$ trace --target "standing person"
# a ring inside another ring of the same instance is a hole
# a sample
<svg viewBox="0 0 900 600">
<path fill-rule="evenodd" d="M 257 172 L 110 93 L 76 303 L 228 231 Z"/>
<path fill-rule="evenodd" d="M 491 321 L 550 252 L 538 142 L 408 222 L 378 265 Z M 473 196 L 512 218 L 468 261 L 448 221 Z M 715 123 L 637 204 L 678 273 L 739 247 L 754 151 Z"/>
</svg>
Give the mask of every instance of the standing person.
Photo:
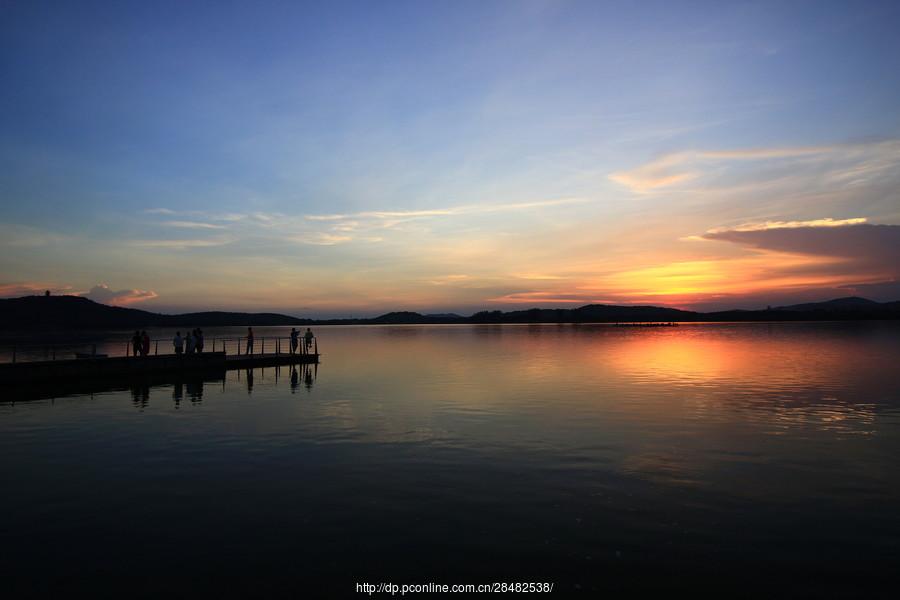
<svg viewBox="0 0 900 600">
<path fill-rule="evenodd" d="M 309 327 L 307 329 L 304 335 L 306 349 L 308 352 L 311 346 L 314 336 Z"/>
<path fill-rule="evenodd" d="M 180 331 L 177 331 L 175 337 L 173 338 L 173 342 L 174 350 L 177 355 L 181 355 L 183 352 L 183 340 L 181 336 Z"/>
<path fill-rule="evenodd" d="M 290 354 L 295 354 L 298 346 L 299 337 L 299 333 L 296 328 L 292 328 L 290 335 Z"/>
<path fill-rule="evenodd" d="M 247 339 L 246 346 L 246 350 L 245 354 L 253 354 L 254 336 L 252 327 L 248 327 Z"/>
<path fill-rule="evenodd" d="M 199 327 L 196 330 L 196 351 L 198 354 L 203 352 L 204 344 L 204 340 L 202 331 Z"/>
<path fill-rule="evenodd" d="M 132 347 L 132 356 L 136 356 L 140 355 L 142 342 L 140 332 L 136 330 L 133 335 L 131 339 Z"/>
<path fill-rule="evenodd" d="M 150 349 L 150 339 L 146 331 L 141 331 L 142 346 L 141 350 L 143 356 L 148 356 Z"/>
<path fill-rule="evenodd" d="M 195 352 L 196 342 L 194 331 L 193 330 L 187 334 L 186 341 L 186 354 L 192 354 Z"/>
</svg>

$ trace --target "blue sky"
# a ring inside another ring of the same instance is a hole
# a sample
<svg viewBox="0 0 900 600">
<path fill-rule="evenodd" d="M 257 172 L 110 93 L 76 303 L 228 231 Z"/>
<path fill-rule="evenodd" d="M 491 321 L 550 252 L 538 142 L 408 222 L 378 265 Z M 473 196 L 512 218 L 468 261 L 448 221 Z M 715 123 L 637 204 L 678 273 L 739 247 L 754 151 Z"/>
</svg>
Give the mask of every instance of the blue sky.
<svg viewBox="0 0 900 600">
<path fill-rule="evenodd" d="M 298 314 L 368 314 L 388 309 L 453 310 L 611 301 L 696 306 L 749 306 L 867 291 L 882 300 L 897 294 L 897 267 L 867 260 L 865 273 L 851 256 L 779 250 L 707 233 L 763 227 L 787 231 L 823 226 L 839 237 L 842 228 L 900 225 L 900 40 L 900 4 L 893 2 L 622 2 L 78 3 L 2 2 L 0 11 L 0 223 L 0 290 L 10 296 L 45 287 L 111 301 L 160 310 L 215 308 L 277 309 Z"/>
</svg>

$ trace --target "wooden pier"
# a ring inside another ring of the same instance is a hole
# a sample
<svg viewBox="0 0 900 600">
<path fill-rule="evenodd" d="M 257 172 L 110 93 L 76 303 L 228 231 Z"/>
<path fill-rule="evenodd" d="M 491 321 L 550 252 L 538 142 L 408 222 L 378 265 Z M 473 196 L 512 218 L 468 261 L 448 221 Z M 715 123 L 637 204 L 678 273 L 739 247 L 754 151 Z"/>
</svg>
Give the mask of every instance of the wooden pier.
<svg viewBox="0 0 900 600">
<path fill-rule="evenodd" d="M 318 364 L 320 356 L 318 352 L 299 352 L 294 354 L 281 352 L 264 354 L 227 354 L 223 351 L 187 355 L 171 354 L 130 357 L 105 357 L 34 361 L 0 364 L 0 385 L 10 384 L 17 385 L 39 382 L 43 383 L 61 380 L 84 379 L 98 380 L 103 379 L 125 379 L 150 375 L 178 374 L 196 371 L 217 371 L 300 364 Z"/>
</svg>

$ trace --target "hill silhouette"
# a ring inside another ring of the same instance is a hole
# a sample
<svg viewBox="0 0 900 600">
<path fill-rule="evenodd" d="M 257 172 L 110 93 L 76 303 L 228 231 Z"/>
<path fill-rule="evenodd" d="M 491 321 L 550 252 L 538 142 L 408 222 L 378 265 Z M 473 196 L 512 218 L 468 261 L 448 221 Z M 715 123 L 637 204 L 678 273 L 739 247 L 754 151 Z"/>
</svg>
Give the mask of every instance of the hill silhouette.
<svg viewBox="0 0 900 600">
<path fill-rule="evenodd" d="M 279 325 L 303 325 L 312 321 L 271 313 L 208 312 L 189 313 L 178 315 L 165 315 L 137 309 L 109 306 L 78 296 L 30 296 L 18 298 L 0 300 L 0 330 L 30 330 L 117 329 L 138 329 L 150 327 L 204 327 L 238 325 L 256 326 Z"/>
<path fill-rule="evenodd" d="M 30 296 L 0 300 L 0 330 L 14 331 L 116 329 L 138 329 L 150 327 L 277 326 L 289 325 L 298 326 L 329 324 L 451 324 L 480 323 L 604 323 L 627 322 L 710 322 L 743 321 L 886 320 L 900 319 L 900 301 L 881 303 L 858 297 L 841 298 L 817 303 L 809 303 L 756 310 L 734 310 L 703 313 L 656 306 L 628 306 L 593 304 L 571 309 L 546 309 L 536 308 L 514 311 L 481 311 L 469 317 L 452 314 L 423 314 L 408 311 L 392 312 L 372 318 L 342 319 L 307 319 L 272 313 L 249 313 L 217 311 L 167 315 L 136 309 L 104 305 L 79 296 Z"/>
</svg>

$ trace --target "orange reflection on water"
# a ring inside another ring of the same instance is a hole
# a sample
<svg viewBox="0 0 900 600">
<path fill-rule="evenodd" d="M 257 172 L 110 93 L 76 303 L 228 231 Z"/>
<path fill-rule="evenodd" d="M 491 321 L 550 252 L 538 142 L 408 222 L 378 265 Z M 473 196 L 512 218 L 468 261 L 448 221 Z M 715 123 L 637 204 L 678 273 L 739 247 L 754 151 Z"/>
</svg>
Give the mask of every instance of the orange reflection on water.
<svg viewBox="0 0 900 600">
<path fill-rule="evenodd" d="M 755 331 L 746 326 L 735 325 L 732 332 L 723 334 L 721 327 L 714 332 L 709 325 L 682 325 L 676 329 L 637 331 L 632 335 L 624 335 L 614 344 L 606 345 L 593 355 L 594 359 L 610 365 L 620 372 L 637 378 L 673 383 L 723 379 L 758 383 L 770 388 L 773 383 L 783 384 L 802 383 L 806 386 L 834 379 L 834 374 L 849 368 L 846 340 L 838 347 L 835 340 L 817 339 L 813 345 L 807 336 L 791 336 L 781 325 L 770 331 L 757 327 Z"/>
<path fill-rule="evenodd" d="M 882 380 L 885 366 L 863 337 L 823 335 L 819 332 L 804 330 L 802 325 L 781 324 L 769 327 L 742 325 L 727 326 L 683 325 L 675 329 L 636 331 L 620 336 L 616 343 L 591 347 L 590 360 L 610 369 L 628 383 L 680 391 L 676 396 L 681 400 L 655 403 L 651 406 L 632 406 L 632 410 L 655 410 L 664 413 L 690 412 L 695 417 L 724 418 L 727 413 L 739 412 L 744 421 L 765 425 L 776 435 L 794 427 L 809 427 L 841 433 L 870 434 L 876 420 L 874 404 L 864 398 L 846 398 L 847 388 L 871 389 L 873 398 L 877 396 L 877 382 Z"/>
</svg>

